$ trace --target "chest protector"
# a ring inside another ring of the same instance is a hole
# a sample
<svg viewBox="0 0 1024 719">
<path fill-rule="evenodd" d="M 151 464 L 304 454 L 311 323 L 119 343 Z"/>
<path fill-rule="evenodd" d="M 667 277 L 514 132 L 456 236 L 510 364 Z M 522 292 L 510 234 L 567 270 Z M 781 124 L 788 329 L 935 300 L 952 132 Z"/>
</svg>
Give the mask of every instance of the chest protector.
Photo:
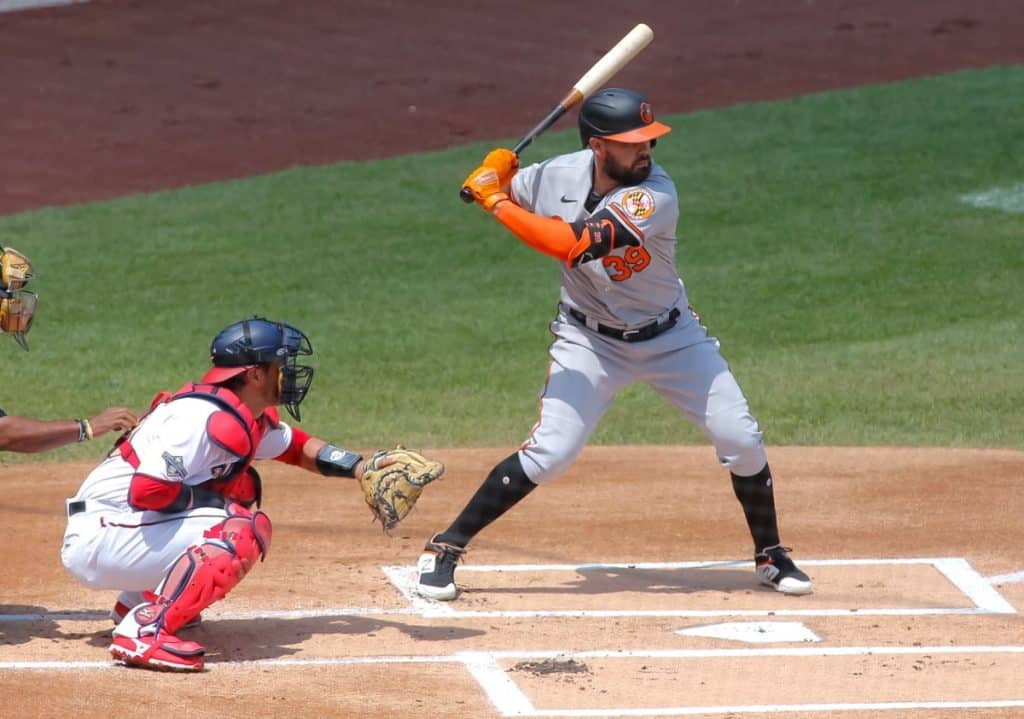
<svg viewBox="0 0 1024 719">
<path fill-rule="evenodd" d="M 249 408 L 233 392 L 219 385 L 188 383 L 173 394 L 165 391 L 156 395 L 147 414 L 160 405 L 180 399 L 190 397 L 200 398 L 216 405 L 218 409 L 208 417 L 205 430 L 211 442 L 239 459 L 210 479 L 221 485 L 227 484 L 240 475 L 245 475 L 260 442 L 269 430 L 277 428 L 280 422 L 276 407 L 267 408 L 257 420 Z M 116 450 L 133 468 L 137 468 L 140 462 L 131 442 L 131 435 L 127 435 L 116 445 Z"/>
</svg>

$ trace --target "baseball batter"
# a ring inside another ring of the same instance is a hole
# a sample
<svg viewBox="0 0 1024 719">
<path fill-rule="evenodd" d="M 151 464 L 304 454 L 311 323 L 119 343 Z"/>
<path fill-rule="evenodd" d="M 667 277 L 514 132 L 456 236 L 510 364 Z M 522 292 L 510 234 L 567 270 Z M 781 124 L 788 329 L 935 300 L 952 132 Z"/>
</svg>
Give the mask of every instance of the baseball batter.
<svg viewBox="0 0 1024 719">
<path fill-rule="evenodd" d="M 510 150 L 494 149 L 464 183 L 476 201 L 525 244 L 562 262 L 559 310 L 553 321 L 547 383 L 541 393 L 540 416 L 523 446 L 495 466 L 474 496 L 446 530 L 431 537 L 419 559 L 418 593 L 430 599 L 451 600 L 458 595 L 453 573 L 470 539 L 539 486 L 567 471 L 619 391 L 634 380 L 643 380 L 700 428 L 713 444 L 721 465 L 727 469 L 753 539 L 756 576 L 760 582 L 786 594 L 810 594 L 813 583 L 796 566 L 779 540 L 771 474 L 757 421 L 718 347 L 691 308 L 676 268 L 678 197 L 672 180 L 650 155 L 653 147 L 671 128 L 655 120 L 647 98 L 628 89 L 608 88 L 596 92 L 580 107 L 579 122 L 582 149 L 519 170 L 517 157 Z"/>
<path fill-rule="evenodd" d="M 92 418 L 49 420 L 42 420 L 6 414 L 0 407 L 0 450 L 29 453 L 42 452 L 76 442 L 87 441 L 111 431 L 123 431 L 135 426 L 136 417 L 128 408 L 111 406 Z M 0 334 L 9 334 L 25 351 L 29 349 L 25 336 L 31 327 L 37 300 L 36 294 L 25 288 L 34 276 L 31 264 L 27 257 L 16 249 L 0 247 Z"/>
<path fill-rule="evenodd" d="M 107 457 L 89 474 L 75 496 L 66 501 L 68 521 L 61 554 L 65 567 L 86 587 L 121 591 L 111 613 L 116 623 L 110 652 L 125 663 L 161 670 L 198 671 L 204 667 L 204 647 L 176 636 L 179 630 L 196 625 L 201 611 L 228 594 L 256 564 L 267 556 L 273 531 L 267 514 L 260 510 L 261 481 L 251 462 L 270 458 L 331 477 L 358 477 L 366 484 L 383 472 L 394 474 L 394 460 L 383 450 L 364 460 L 360 454 L 336 447 L 280 420 L 276 406 L 282 403 L 296 420 L 313 378 L 313 368 L 298 362 L 314 352 L 306 335 L 293 326 L 259 317 L 231 324 L 215 337 L 210 348 L 213 365 L 199 383 L 189 383 L 174 393 L 160 393 L 134 430 L 121 437 Z"/>
</svg>

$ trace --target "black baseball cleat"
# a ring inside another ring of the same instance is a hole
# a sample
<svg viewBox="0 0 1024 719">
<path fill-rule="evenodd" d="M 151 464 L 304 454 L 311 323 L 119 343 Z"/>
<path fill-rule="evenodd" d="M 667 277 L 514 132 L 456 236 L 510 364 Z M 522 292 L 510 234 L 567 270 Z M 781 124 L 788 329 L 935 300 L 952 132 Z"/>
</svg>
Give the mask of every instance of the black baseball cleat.
<svg viewBox="0 0 1024 719">
<path fill-rule="evenodd" d="M 755 556 L 755 571 L 761 584 L 771 587 L 780 592 L 789 595 L 805 595 L 813 592 L 813 585 L 808 576 L 798 568 L 788 555 L 791 550 L 780 545 L 776 545 L 764 549 Z"/>
<path fill-rule="evenodd" d="M 466 550 L 457 546 L 437 541 L 439 535 L 435 535 L 427 543 L 418 561 L 419 580 L 417 590 L 420 595 L 429 599 L 447 601 L 454 600 L 459 592 L 454 580 L 454 573 L 457 564 Z"/>
</svg>

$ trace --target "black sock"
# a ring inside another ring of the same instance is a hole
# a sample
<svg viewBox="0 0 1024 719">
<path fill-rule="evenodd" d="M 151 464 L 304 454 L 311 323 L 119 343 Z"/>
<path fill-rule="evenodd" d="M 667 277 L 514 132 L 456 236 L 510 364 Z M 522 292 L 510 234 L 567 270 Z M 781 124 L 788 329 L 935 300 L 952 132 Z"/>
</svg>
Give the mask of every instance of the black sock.
<svg viewBox="0 0 1024 719">
<path fill-rule="evenodd" d="M 742 477 L 731 473 L 732 481 L 735 494 L 742 506 L 755 547 L 755 554 L 766 548 L 780 544 L 771 474 L 768 464 L 754 476 Z"/>
<path fill-rule="evenodd" d="M 452 523 L 450 527 L 437 537 L 438 541 L 464 548 L 474 536 L 531 492 L 537 485 L 529 480 L 523 469 L 518 453 L 514 453 L 493 468 L 491 472 L 463 510 Z"/>
</svg>

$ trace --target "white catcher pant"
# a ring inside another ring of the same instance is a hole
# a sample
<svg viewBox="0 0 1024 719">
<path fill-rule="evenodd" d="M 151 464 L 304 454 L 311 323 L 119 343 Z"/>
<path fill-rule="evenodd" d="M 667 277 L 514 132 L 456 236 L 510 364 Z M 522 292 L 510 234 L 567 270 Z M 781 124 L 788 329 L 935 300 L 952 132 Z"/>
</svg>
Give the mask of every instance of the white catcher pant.
<svg viewBox="0 0 1024 719">
<path fill-rule="evenodd" d="M 174 562 L 189 546 L 202 542 L 204 531 L 222 522 L 228 514 L 222 509 L 200 508 L 172 515 L 156 512 L 119 512 L 99 504 L 69 518 L 61 552 L 63 564 L 78 581 L 91 588 L 137 592 L 154 590 Z"/>
<path fill-rule="evenodd" d="M 648 341 L 628 343 L 585 330 L 561 311 L 550 327 L 556 338 L 550 349 L 549 378 L 541 394 L 540 418 L 519 454 L 526 474 L 534 483 L 544 483 L 565 472 L 576 458 L 619 391 L 634 381 L 644 381 L 695 423 L 712 442 L 721 465 L 739 476 L 751 476 L 762 470 L 767 461 L 760 428 L 750 412 L 748 403 L 719 349 L 719 345 L 688 309 L 684 309 L 675 327 Z"/>
</svg>

